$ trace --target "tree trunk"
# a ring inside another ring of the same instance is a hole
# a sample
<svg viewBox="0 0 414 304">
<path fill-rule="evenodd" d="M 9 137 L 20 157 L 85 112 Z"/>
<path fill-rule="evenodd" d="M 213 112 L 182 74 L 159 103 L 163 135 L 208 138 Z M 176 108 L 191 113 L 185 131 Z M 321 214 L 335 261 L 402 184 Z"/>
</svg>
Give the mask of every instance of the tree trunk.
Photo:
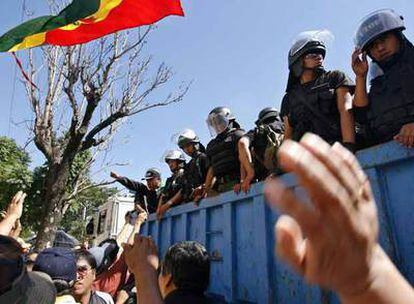
<svg viewBox="0 0 414 304">
<path fill-rule="evenodd" d="M 40 228 L 37 235 L 35 247 L 36 250 L 42 250 L 48 246 L 53 244 L 56 232 L 63 218 L 62 210 L 63 204 L 62 202 L 65 195 L 65 191 L 69 175 L 69 163 L 63 164 L 53 164 L 49 166 L 49 169 L 45 177 L 45 181 L 41 196 L 44 203 L 44 214 Z"/>
</svg>

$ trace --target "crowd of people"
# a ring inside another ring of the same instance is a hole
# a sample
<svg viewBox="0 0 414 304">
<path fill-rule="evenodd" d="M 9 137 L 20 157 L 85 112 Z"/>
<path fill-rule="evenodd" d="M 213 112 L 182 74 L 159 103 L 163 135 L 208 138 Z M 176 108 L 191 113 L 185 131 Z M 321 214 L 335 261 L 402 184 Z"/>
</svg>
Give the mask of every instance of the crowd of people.
<svg viewBox="0 0 414 304">
<path fill-rule="evenodd" d="M 159 219 L 172 207 L 187 202 L 199 202 L 204 198 L 230 190 L 247 192 L 252 182 L 267 179 L 265 193 L 269 204 L 284 212 L 275 225 L 276 253 L 308 281 L 336 292 L 344 303 L 414 303 L 414 290 L 402 276 L 378 244 L 378 220 L 376 206 L 369 181 L 353 153 L 358 149 L 394 139 L 406 147 L 413 147 L 414 141 L 414 47 L 403 34 L 403 19 L 392 10 L 381 10 L 368 15 L 360 24 L 355 39 L 356 49 L 352 57 L 352 66 L 356 76 L 355 83 L 341 71 L 326 71 L 323 66 L 326 50 L 324 39 L 329 33 L 325 31 L 307 32 L 300 35 L 289 52 L 289 80 L 280 113 L 274 108 L 265 108 L 260 113 L 254 129 L 245 133 L 229 109 L 225 107 L 217 107 L 208 114 L 207 124 L 215 136 L 205 148 L 193 130 L 186 130 L 178 135 L 177 146 L 192 159 L 188 163 L 180 150 L 169 151 L 164 158 L 172 173 L 162 188 L 160 171 L 153 167 L 145 173 L 146 185 L 111 172 L 111 176 L 124 186 L 136 192 L 136 211 L 127 213 L 124 225 L 116 239 L 107 239 L 97 246 L 73 248 L 52 247 L 31 253 L 19 237 L 25 194 L 20 192 L 12 199 L 0 222 L 0 303 L 80 303 L 84 304 L 107 303 L 217 303 L 205 296 L 210 276 L 210 258 L 203 244 L 191 241 L 180 242 L 170 247 L 160 262 L 155 241 L 138 233 L 150 213 L 156 213 Z M 305 203 L 275 177 L 282 172 L 292 172 L 312 199 L 312 205 Z M 373 74 L 367 89 L 368 70 Z M 367 55 L 373 60 L 369 67 Z"/>
</svg>

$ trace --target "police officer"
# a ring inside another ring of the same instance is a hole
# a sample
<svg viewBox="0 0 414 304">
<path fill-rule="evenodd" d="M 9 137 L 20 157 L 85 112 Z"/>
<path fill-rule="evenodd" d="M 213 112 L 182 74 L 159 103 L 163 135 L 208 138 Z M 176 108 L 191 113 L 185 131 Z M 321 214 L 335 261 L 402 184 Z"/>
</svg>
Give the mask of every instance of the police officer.
<svg viewBox="0 0 414 304">
<path fill-rule="evenodd" d="M 211 196 L 223 192 L 231 190 L 240 182 L 240 166 L 237 143 L 245 133 L 241 128 L 229 108 L 221 106 L 213 109 L 209 114 L 207 120 L 207 124 L 212 135 L 217 136 L 208 143 L 206 151 L 210 164 L 205 184 L 205 189 L 204 194 Z"/>
<path fill-rule="evenodd" d="M 290 73 L 286 93 L 282 102 L 281 112 L 285 125 L 285 138 L 299 141 L 306 132 L 315 133 L 331 144 L 337 141 L 341 142 L 350 149 L 354 151 L 355 137 L 355 129 L 352 111 L 352 99 L 351 94 L 354 88 L 354 82 L 341 71 L 326 71 L 323 67 L 323 63 L 326 53 L 326 41 L 330 38 L 334 38 L 328 30 L 304 32 L 300 34 L 290 50 L 288 60 Z"/>
<path fill-rule="evenodd" d="M 132 180 L 126 177 L 123 177 L 114 172 L 110 172 L 110 176 L 127 188 L 132 191 L 135 191 L 135 208 L 138 213 L 144 210 L 148 213 L 153 213 L 156 211 L 157 207 L 160 190 L 161 182 L 161 176 L 160 171 L 156 168 L 151 168 L 146 171 L 145 177 L 142 179 L 146 181 L 146 185 L 140 182 Z"/>
<path fill-rule="evenodd" d="M 371 140 L 369 144 L 379 144 L 394 139 L 403 145 L 409 147 L 414 147 L 414 48 L 411 42 L 406 38 L 402 32 L 405 28 L 403 18 L 391 10 L 387 9 L 377 11 L 364 18 L 359 26 L 354 40 L 356 48 L 352 56 L 352 67 L 356 76 L 356 90 L 354 98 L 354 105 L 361 115 L 358 119 L 362 118 L 368 128 L 368 133 Z M 366 86 L 368 70 L 370 70 L 371 77 L 369 93 Z M 367 55 L 373 60 L 370 67 L 368 63 Z"/>
<path fill-rule="evenodd" d="M 177 139 L 177 144 L 191 159 L 185 168 L 185 183 L 182 190 L 183 200 L 186 202 L 194 201 L 196 202 L 200 200 L 203 191 L 209 165 L 208 158 L 205 152 L 205 148 L 200 142 L 199 138 L 194 131 L 190 129 L 186 129 L 180 133 Z"/>
<path fill-rule="evenodd" d="M 247 192 L 249 191 L 251 182 L 255 179 L 261 181 L 273 173 L 278 173 L 277 162 L 277 150 L 283 141 L 284 125 L 278 110 L 272 107 L 266 107 L 259 113 L 255 128 L 246 133 L 238 142 L 240 161 L 242 165 L 241 168 L 241 186 L 240 190 Z"/>
<path fill-rule="evenodd" d="M 186 162 L 185 156 L 181 151 L 175 150 L 170 150 L 165 153 L 164 160 L 168 165 L 172 173 L 172 175 L 166 180 L 166 184 L 162 189 L 158 204 L 157 213 L 157 218 L 161 219 L 165 213 L 172 207 L 181 203 L 182 201 L 182 196 L 181 191 L 183 187 L 184 181 L 184 169 Z"/>
</svg>

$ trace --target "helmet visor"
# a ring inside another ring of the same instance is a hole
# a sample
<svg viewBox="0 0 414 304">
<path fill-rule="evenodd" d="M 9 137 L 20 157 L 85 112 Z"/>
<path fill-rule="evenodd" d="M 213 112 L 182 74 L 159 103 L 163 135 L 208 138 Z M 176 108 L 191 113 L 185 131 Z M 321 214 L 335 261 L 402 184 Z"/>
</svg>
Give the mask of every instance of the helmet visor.
<svg viewBox="0 0 414 304">
<path fill-rule="evenodd" d="M 223 132 L 227 129 L 230 123 L 230 122 L 229 118 L 221 114 L 217 114 L 213 113 L 208 116 L 208 117 L 206 122 L 210 132 L 211 136 L 215 136 L 222 133 Z"/>
<path fill-rule="evenodd" d="M 317 41 L 321 43 L 326 46 L 332 43 L 334 39 L 334 35 L 328 30 L 324 29 L 325 30 L 315 30 L 302 32 L 298 35 L 293 43 L 291 48 L 289 52 L 289 56 L 294 56 L 305 47 L 308 43 L 313 41 Z"/>
</svg>

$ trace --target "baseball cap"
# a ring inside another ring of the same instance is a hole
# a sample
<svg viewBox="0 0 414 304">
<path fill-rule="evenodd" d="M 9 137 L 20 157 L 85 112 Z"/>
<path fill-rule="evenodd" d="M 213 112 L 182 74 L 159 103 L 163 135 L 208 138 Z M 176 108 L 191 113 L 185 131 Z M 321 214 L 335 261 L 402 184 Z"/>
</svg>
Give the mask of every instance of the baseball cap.
<svg viewBox="0 0 414 304">
<path fill-rule="evenodd" d="M 151 168 L 147 170 L 144 178 L 142 179 L 144 180 L 148 180 L 154 178 L 161 178 L 161 176 L 160 171 L 156 168 Z"/>
<path fill-rule="evenodd" d="M 46 249 L 39 253 L 32 270 L 43 272 L 47 274 L 54 280 L 62 280 L 68 282 L 76 280 L 77 271 L 76 260 L 75 256 L 72 251 L 66 248 L 61 248 L 58 247 L 54 248 L 50 248 Z"/>
<path fill-rule="evenodd" d="M 102 242 L 97 246 L 93 247 L 88 250 L 94 257 L 96 261 L 97 267 L 96 271 L 99 274 L 109 268 L 116 259 L 119 251 L 119 247 L 116 242 L 116 240 L 111 239 L 107 239 Z"/>
</svg>

